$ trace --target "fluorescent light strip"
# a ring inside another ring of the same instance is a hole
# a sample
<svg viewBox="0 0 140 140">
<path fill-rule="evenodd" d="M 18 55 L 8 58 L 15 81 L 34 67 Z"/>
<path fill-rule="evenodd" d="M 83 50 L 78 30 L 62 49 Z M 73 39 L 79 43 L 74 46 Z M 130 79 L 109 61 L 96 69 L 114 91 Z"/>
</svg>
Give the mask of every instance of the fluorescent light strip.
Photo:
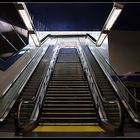
<svg viewBox="0 0 140 140">
<path fill-rule="evenodd" d="M 36 34 L 30 34 L 36 46 L 40 46 L 40 43 L 38 39 Z"/>
<path fill-rule="evenodd" d="M 120 14 L 122 10 L 123 9 L 119 9 L 115 7 L 111 13 L 111 16 L 110 14 L 108 21 L 107 19 L 107 23 L 104 29 L 106 30 L 110 30 L 113 25 Z"/>
<path fill-rule="evenodd" d="M 100 46 L 104 40 L 107 35 L 108 34 L 102 33 L 101 33 L 96 43 L 97 46 Z"/>
<path fill-rule="evenodd" d="M 26 26 L 28 30 L 33 30 L 33 26 L 32 25 L 26 12 L 23 8 L 22 10 L 18 10 Z"/>
</svg>

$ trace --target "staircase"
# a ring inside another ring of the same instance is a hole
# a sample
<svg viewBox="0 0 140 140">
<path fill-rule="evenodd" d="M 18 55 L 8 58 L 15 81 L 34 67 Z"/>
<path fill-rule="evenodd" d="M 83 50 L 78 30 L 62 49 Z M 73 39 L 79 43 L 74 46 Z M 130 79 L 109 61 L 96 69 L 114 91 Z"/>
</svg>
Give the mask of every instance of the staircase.
<svg viewBox="0 0 140 140">
<path fill-rule="evenodd" d="M 88 82 L 84 74 L 78 55 L 77 50 L 74 48 L 61 48 L 58 57 L 57 61 L 55 65 L 54 71 L 49 82 L 49 85 L 46 94 L 44 102 L 40 116 L 39 123 L 40 126 L 47 125 L 47 126 L 52 125 L 98 125 L 98 121 L 94 104 L 88 84 Z"/>
</svg>

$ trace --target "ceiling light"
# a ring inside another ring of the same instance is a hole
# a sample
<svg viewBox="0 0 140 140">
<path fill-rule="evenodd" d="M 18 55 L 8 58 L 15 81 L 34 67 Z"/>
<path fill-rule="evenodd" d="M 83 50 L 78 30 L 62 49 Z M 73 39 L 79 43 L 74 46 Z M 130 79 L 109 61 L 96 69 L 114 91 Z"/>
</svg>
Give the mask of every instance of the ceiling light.
<svg viewBox="0 0 140 140">
<path fill-rule="evenodd" d="M 34 29 L 34 24 L 33 26 L 32 20 L 29 13 L 27 8 L 24 2 L 18 2 L 16 3 L 15 4 L 15 5 L 24 23 L 27 28 L 27 29 L 29 32 L 29 34 L 33 40 L 33 41 L 36 46 L 40 46 L 41 44 L 36 33 Z"/>
<path fill-rule="evenodd" d="M 40 46 L 40 43 L 36 35 L 37 34 L 30 34 L 36 46 Z"/>
<path fill-rule="evenodd" d="M 107 32 L 110 30 L 117 19 L 122 11 L 122 10 L 124 6 L 124 4 L 120 3 L 114 3 L 113 7 L 104 25 L 97 41 L 96 40 L 96 44 L 97 46 L 101 46 L 101 45 L 106 37 L 107 36 Z"/>
<path fill-rule="evenodd" d="M 29 31 L 34 30 L 33 27 L 33 25 L 30 15 L 24 2 L 19 2 L 15 3 L 15 5 L 24 23 Z"/>
<path fill-rule="evenodd" d="M 110 30 L 117 19 L 122 11 L 122 10 L 124 6 L 123 4 L 118 3 L 114 3 L 113 7 L 106 21 L 104 26 L 104 30 Z"/>
<path fill-rule="evenodd" d="M 120 14 L 122 10 L 123 9 L 119 9 L 115 7 L 114 7 L 108 18 L 104 28 L 106 30 L 110 30 L 113 25 L 117 19 Z"/>
<path fill-rule="evenodd" d="M 101 33 L 96 43 L 97 46 L 100 46 L 106 37 L 108 35 L 104 33 Z"/>
<path fill-rule="evenodd" d="M 18 10 L 26 26 L 28 30 L 33 30 L 33 28 L 28 16 L 25 10 L 23 8 L 22 10 Z"/>
<path fill-rule="evenodd" d="M 32 38 L 36 46 L 40 46 L 40 42 L 35 32 L 31 32 L 33 33 L 30 33 L 30 35 Z"/>
</svg>

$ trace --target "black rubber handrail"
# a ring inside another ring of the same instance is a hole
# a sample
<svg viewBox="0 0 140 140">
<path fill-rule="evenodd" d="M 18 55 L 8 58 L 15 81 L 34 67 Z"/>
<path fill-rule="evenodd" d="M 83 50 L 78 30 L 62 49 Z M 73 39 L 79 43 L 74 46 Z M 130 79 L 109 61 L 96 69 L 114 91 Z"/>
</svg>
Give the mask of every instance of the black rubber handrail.
<svg viewBox="0 0 140 140">
<path fill-rule="evenodd" d="M 63 38 L 67 38 L 71 37 L 69 38 L 74 37 L 86 37 L 86 34 L 71 34 L 67 35 L 69 34 L 66 34 L 62 35 L 50 35 L 50 37 L 56 38 L 54 37 L 58 38 L 56 37 Z"/>
<path fill-rule="evenodd" d="M 40 39 L 41 45 L 45 42 L 47 41 L 47 39 L 51 38 L 51 34 L 46 35 L 43 39 L 42 37 L 41 41 Z"/>
</svg>

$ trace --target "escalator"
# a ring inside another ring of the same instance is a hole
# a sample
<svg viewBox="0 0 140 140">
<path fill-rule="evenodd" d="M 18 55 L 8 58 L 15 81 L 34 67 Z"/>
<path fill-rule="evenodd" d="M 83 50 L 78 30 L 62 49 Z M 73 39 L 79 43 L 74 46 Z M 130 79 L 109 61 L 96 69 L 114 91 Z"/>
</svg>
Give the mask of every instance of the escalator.
<svg viewBox="0 0 140 140">
<path fill-rule="evenodd" d="M 111 132 L 116 135 L 122 130 L 122 109 L 115 90 L 109 81 L 96 60 L 87 46 L 82 46 L 81 44 L 82 51 L 84 55 L 83 58 L 78 50 L 78 46 L 75 48 L 60 48 L 59 53 L 56 60 L 53 64 L 53 68 L 47 85 L 47 90 L 44 91 L 40 97 L 37 97 L 37 103 L 27 100 L 29 100 L 27 95 L 23 96 L 23 102 L 21 101 L 19 105 L 18 116 L 17 122 L 20 123 L 20 130 L 22 131 L 17 132 L 26 137 L 57 137 L 61 136 L 64 137 L 67 135 L 68 137 L 75 136 L 94 136 L 92 137 L 101 136 L 112 136 Z M 30 121 L 34 121 L 35 123 L 34 129 L 26 130 L 25 124 L 32 125 Z M 83 59 L 87 64 L 92 75 L 86 72 L 86 67 L 84 66 Z M 94 79 L 94 83 L 90 83 L 89 75 Z M 36 89 L 32 89 L 28 92 L 25 88 L 24 92 L 28 94 Z M 35 83 L 36 79 L 30 80 Z M 92 89 L 91 85 L 96 84 Z M 109 129 L 108 133 L 104 131 Z M 46 83 L 42 83 L 43 86 Z M 31 113 L 34 112 L 34 115 Z M 32 85 L 28 86 L 31 87 Z M 25 133 L 28 132 L 28 134 Z"/>
<path fill-rule="evenodd" d="M 95 46 L 95 42 L 90 35 L 87 35 L 89 42 L 87 46 L 83 45 L 83 49 L 88 52 L 91 52 L 91 58 L 92 56 L 94 60 L 93 60 L 96 67 L 97 69 L 97 65 L 101 67 L 100 71 L 102 71 L 102 75 L 100 80 L 100 75 L 98 75 L 98 70 L 94 68 L 92 68 L 94 71 L 96 80 L 102 92 L 102 84 L 100 81 L 106 79 L 106 81 L 108 81 L 113 88 L 115 90 L 113 91 L 111 97 L 109 94 L 109 98 L 110 100 L 110 96 L 113 100 L 113 95 L 115 95 L 115 99 L 117 97 L 122 107 L 123 115 L 122 126 L 123 136 L 126 137 L 139 137 L 140 135 L 140 119 L 139 112 L 135 109 L 134 104 L 137 105 L 139 105 L 140 104 L 140 100 L 133 95 L 127 88 L 117 75 L 116 73 L 108 63 L 106 62 L 104 57 L 103 57 Z M 109 93 L 105 94 L 103 94 L 107 100 L 108 97 L 106 95 Z M 107 85 L 107 90 L 110 89 Z M 93 63 L 91 62 L 90 62 L 91 64 Z M 90 57 L 89 55 L 88 57 Z M 99 79 L 99 82 L 98 80 Z M 104 86 L 104 83 L 103 84 Z M 109 91 L 110 93 L 110 90 Z"/>
<path fill-rule="evenodd" d="M 86 59 L 87 57 L 87 61 L 91 67 L 91 71 L 93 71 L 95 80 L 102 95 L 106 100 L 111 101 L 118 100 L 118 97 L 117 97 L 114 89 L 110 83 L 102 70 L 94 57 L 91 53 L 91 52 L 88 47 L 89 46 L 82 46 L 83 51 L 85 54 Z M 104 102 L 104 106 L 106 114 L 108 118 L 112 124 L 117 125 L 119 122 L 119 114 L 118 105 L 116 104 L 105 104 Z"/>
<path fill-rule="evenodd" d="M 55 46 L 49 46 L 49 47 L 46 52 L 39 64 L 32 75 L 27 83 L 21 93 L 20 102 L 22 99 L 22 101 L 26 100 L 24 101 L 30 101 L 35 99 L 38 93 L 38 91 L 40 87 L 41 82 L 43 78 L 46 73 L 47 68 L 48 70 L 49 64 L 50 63 L 53 53 L 53 52 L 55 48 Z M 24 104 L 26 105 L 22 106 L 21 111 L 21 115 L 20 119 L 23 123 L 28 121 L 29 117 L 30 117 L 30 113 L 33 109 L 34 107 L 34 103 L 29 104 L 31 105 Z"/>
<path fill-rule="evenodd" d="M 99 125 L 99 122 L 98 115 L 92 95 L 89 86 L 88 81 L 82 67 L 76 48 L 61 48 L 55 65 L 54 70 L 50 79 L 46 93 L 44 99 L 41 111 L 40 112 L 38 122 L 38 126 L 30 133 L 25 136 L 38 136 L 42 137 L 43 136 L 47 137 L 50 136 L 57 137 L 61 135 L 61 137 L 66 136 L 66 135 L 70 137 L 73 136 L 70 134 L 74 133 L 73 137 L 74 136 L 83 136 L 84 134 L 88 136 L 87 134 L 90 133 L 89 137 L 95 135 L 94 131 L 95 133 L 96 131 L 96 136 L 100 134 L 101 135 L 103 135 L 104 131 Z"/>
<path fill-rule="evenodd" d="M 91 49 L 88 45 L 84 45 L 80 44 L 84 58 L 91 75 L 84 70 L 87 69 L 82 62 L 82 58 L 79 53 L 78 48 L 63 48 L 60 49 L 58 54 L 53 52 L 55 47 L 50 46 L 42 59 L 22 91 L 19 100 L 16 104 L 16 108 L 13 108 L 9 116 L 9 122 L 14 122 L 14 114 L 16 111 L 16 117 L 18 118 L 15 123 L 16 125 L 16 133 L 20 135 L 24 135 L 26 137 L 83 137 L 112 136 L 110 133 L 106 134 L 109 126 L 112 132 L 119 132 L 121 136 L 122 135 L 127 136 L 129 132 L 134 131 L 139 131 L 139 129 L 132 129 L 136 126 L 126 124 L 133 124 L 132 118 L 126 118 L 124 123 L 124 115 L 127 111 L 127 117 L 134 113 L 130 109 L 129 104 L 122 95 L 125 94 L 125 89 L 122 85 L 119 80 L 116 82 L 113 81 L 114 74 L 111 69 L 107 69 L 110 66 L 105 62 L 106 67 L 107 73 L 100 62 L 100 57 L 97 57 L 98 53 L 96 51 L 93 53 Z M 35 122 L 31 129 L 26 131 L 26 124 L 30 123 L 29 127 L 32 125 L 31 121 Z M 123 127 L 131 127 L 131 130 L 126 130 L 127 132 L 125 134 Z M 106 120 L 104 127 L 102 124 L 103 120 Z M 89 76 L 93 80 L 90 84 Z M 3 129 L 5 132 L 6 125 L 4 125 Z M 45 87 L 42 92 L 42 87 L 45 85 Z M 107 119 L 102 116 L 104 113 Z M 48 80 L 44 80 L 47 76 Z M 51 60 L 55 57 L 54 61 Z M 53 62 L 50 68 L 51 62 Z M 13 126 L 12 133 L 14 130 Z M 119 135 L 116 133 L 115 136 Z M 95 94 L 94 92 L 98 92 Z M 93 96 L 97 96 L 96 98 Z M 93 87 L 92 89 L 91 84 Z M 24 133 L 29 132 L 26 134 Z"/>
<path fill-rule="evenodd" d="M 29 79 L 27 83 L 20 94 L 20 95 L 11 110 L 10 110 L 8 115 L 5 120 L 1 125 L 0 127 L 0 131 L 1 135 L 5 135 L 7 133 L 11 136 L 13 137 L 15 132 L 14 119 L 14 115 L 17 110 L 16 111 L 17 102 L 20 102 L 22 100 L 30 100 L 34 99 L 37 93 L 37 91 L 41 82 L 42 78 L 42 76 L 44 76 L 45 71 L 47 66 L 48 66 L 51 59 L 52 54 L 55 47 L 53 46 L 49 46 L 44 55 L 37 66 L 33 73 Z M 26 106 L 23 108 L 22 109 L 23 118 L 21 118 L 24 123 L 28 118 L 30 110 L 34 109 L 33 108 L 33 106 L 31 103 L 30 107 L 26 108 Z"/>
</svg>

